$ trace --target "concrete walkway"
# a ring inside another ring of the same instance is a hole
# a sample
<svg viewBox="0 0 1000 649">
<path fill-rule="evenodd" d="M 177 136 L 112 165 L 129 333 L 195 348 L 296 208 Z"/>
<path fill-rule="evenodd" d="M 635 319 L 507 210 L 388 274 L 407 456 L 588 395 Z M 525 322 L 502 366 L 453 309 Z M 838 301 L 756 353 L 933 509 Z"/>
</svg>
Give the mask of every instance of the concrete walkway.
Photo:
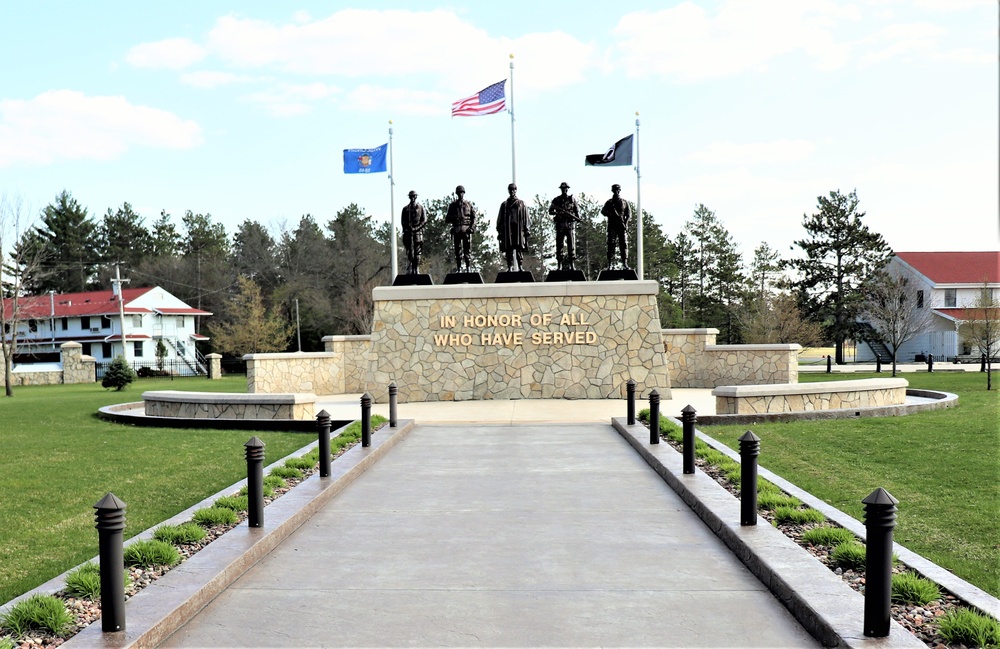
<svg viewBox="0 0 1000 649">
<path fill-rule="evenodd" d="M 418 426 L 385 456 L 160 646 L 171 647 L 498 646 L 816 647 L 817 643 L 608 424 L 518 425 Z"/>
</svg>

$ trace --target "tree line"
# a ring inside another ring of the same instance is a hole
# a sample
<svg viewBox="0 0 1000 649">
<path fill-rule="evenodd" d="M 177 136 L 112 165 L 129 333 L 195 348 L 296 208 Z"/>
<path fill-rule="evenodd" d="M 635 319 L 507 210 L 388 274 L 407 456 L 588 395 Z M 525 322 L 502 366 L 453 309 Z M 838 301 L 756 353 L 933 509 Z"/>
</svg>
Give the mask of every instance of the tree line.
<svg viewBox="0 0 1000 649">
<path fill-rule="evenodd" d="M 3 295 L 77 292 L 109 288 L 117 272 L 134 286 L 158 285 L 193 306 L 212 312 L 205 333 L 217 332 L 205 350 L 234 355 L 256 351 L 321 350 L 325 334 L 370 334 L 373 309 L 372 288 L 391 284 L 390 225 L 376 222 L 353 202 L 324 223 L 311 214 L 271 227 L 246 218 L 231 234 L 211 214 L 186 211 L 178 219 L 163 210 L 150 224 L 126 202 L 96 218 L 65 190 L 38 214 L 36 223 L 20 232 L 4 265 Z M 764 241 L 746 259 L 720 217 L 705 205 L 699 203 L 680 231 L 671 237 L 648 211 L 643 211 L 644 278 L 658 280 L 661 323 L 665 328 L 716 327 L 720 344 L 796 342 L 809 347 L 825 342 L 837 344 L 837 362 L 843 362 L 843 342 L 854 334 L 853 323 L 865 300 L 865 283 L 885 266 L 892 252 L 882 237 L 865 226 L 856 193 L 835 191 L 818 198 L 817 212 L 803 217 L 804 234 L 786 258 Z M 576 226 L 576 266 L 591 280 L 607 265 L 606 219 L 600 214 L 604 201 L 579 193 L 580 222 Z M 456 266 L 445 216 L 453 195 L 422 201 L 428 217 L 421 271 L 430 273 L 438 284 Z M 527 201 L 532 225 L 524 266 L 540 281 L 555 264 L 555 235 L 547 197 L 537 195 Z M 472 237 L 473 259 L 487 282 L 502 268 L 494 229 L 497 206 L 477 206 L 477 227 Z M 234 343 L 232 333 L 270 321 L 273 333 Z M 634 203 L 628 241 L 630 266 L 635 267 Z"/>
</svg>

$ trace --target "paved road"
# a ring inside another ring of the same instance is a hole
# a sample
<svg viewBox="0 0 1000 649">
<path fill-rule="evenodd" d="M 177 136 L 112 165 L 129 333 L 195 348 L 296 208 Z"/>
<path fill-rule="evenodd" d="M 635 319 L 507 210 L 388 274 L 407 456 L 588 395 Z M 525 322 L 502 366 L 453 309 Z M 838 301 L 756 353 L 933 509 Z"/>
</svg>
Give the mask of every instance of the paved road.
<svg viewBox="0 0 1000 649">
<path fill-rule="evenodd" d="M 607 424 L 420 427 L 168 640 L 165 647 L 503 646 L 812 647 L 819 646 Z"/>
</svg>

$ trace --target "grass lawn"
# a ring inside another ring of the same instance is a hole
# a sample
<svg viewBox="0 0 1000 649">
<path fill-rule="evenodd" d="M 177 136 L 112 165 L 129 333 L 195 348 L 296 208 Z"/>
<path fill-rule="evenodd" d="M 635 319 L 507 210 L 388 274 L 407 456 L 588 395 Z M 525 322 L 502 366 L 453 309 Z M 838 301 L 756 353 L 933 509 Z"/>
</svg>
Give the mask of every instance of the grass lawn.
<svg viewBox="0 0 1000 649">
<path fill-rule="evenodd" d="M 288 433 L 135 427 L 106 422 L 95 416 L 99 406 L 141 400 L 142 391 L 161 389 L 233 392 L 246 392 L 246 377 L 237 376 L 211 382 L 203 378 L 171 379 L 140 379 L 121 392 L 107 391 L 98 384 L 15 387 L 13 398 L 0 398 L 0 445 L 3 455 L 3 470 L 0 476 L 0 604 L 97 555 L 98 541 L 92 506 L 109 491 L 127 503 L 125 538 L 135 535 L 246 476 L 244 444 L 254 433 L 266 443 L 266 464 L 276 460 L 313 441 L 314 436 L 298 433 Z"/>
<path fill-rule="evenodd" d="M 699 426 L 705 433 L 738 450 L 738 437 L 749 428 L 761 438 L 760 464 L 857 519 L 863 520 L 862 499 L 878 487 L 883 487 L 900 501 L 895 540 L 997 597 L 1000 592 L 1000 391 L 986 392 L 986 376 L 980 373 L 901 373 L 913 388 L 936 389 L 959 394 L 959 405 L 955 408 L 899 417 L 807 421 L 736 426 Z M 889 374 L 800 374 L 800 382 L 884 377 Z"/>
</svg>

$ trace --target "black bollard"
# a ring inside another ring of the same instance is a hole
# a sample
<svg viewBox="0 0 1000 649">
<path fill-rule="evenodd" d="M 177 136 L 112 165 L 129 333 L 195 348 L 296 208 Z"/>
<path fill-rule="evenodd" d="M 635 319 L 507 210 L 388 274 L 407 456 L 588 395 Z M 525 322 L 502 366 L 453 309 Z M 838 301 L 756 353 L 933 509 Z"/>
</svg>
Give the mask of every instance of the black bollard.
<svg viewBox="0 0 1000 649">
<path fill-rule="evenodd" d="M 695 437 L 696 409 L 689 404 L 681 411 L 682 427 L 683 451 L 683 474 L 691 474 L 695 473 Z"/>
<path fill-rule="evenodd" d="M 361 396 L 361 402 L 362 418 L 361 416 L 362 447 L 371 447 L 371 411 L 372 397 L 367 392 Z"/>
<path fill-rule="evenodd" d="M 897 500 L 882 488 L 878 488 L 863 500 L 866 531 L 866 562 L 864 616 L 863 631 L 866 637 L 885 637 L 889 635 L 890 624 L 893 530 L 896 524 Z"/>
<path fill-rule="evenodd" d="M 741 482 L 740 489 L 741 511 L 741 526 L 749 526 L 756 525 L 757 519 L 757 460 L 760 450 L 760 438 L 748 430 L 739 439 L 741 462 Z"/>
<path fill-rule="evenodd" d="M 636 383 L 633 379 L 629 379 L 626 384 L 627 402 L 627 425 L 635 425 L 636 421 L 635 414 L 635 401 Z"/>
<path fill-rule="evenodd" d="M 650 435 L 650 444 L 659 444 L 660 440 L 659 429 L 659 414 L 660 396 L 657 390 L 653 389 L 649 395 L 650 413 L 650 423 L 649 427 Z"/>
<path fill-rule="evenodd" d="M 826 373 L 831 373 L 832 371 L 832 357 L 829 355 L 827 355 L 826 360 Z"/>
<path fill-rule="evenodd" d="M 123 550 L 123 531 L 125 527 L 125 503 L 109 492 L 93 506 L 96 510 L 95 517 L 99 538 L 99 567 L 101 590 L 101 615 L 103 632 L 113 632 L 124 631 L 126 627 L 125 618 L 124 565 Z"/>
<path fill-rule="evenodd" d="M 264 451 L 265 446 L 264 442 L 254 435 L 245 444 L 247 471 L 248 503 L 248 527 L 263 527 L 264 512 L 263 473 Z"/>
<path fill-rule="evenodd" d="M 881 373 L 882 371 L 882 366 L 881 359 L 880 355 L 876 355 L 876 373 Z"/>
<path fill-rule="evenodd" d="M 330 476 L 331 464 L 330 438 L 331 426 L 331 418 L 328 412 L 324 409 L 317 415 L 318 437 L 319 465 L 320 478 L 326 478 Z"/>
<path fill-rule="evenodd" d="M 984 352 L 981 356 L 981 367 L 980 372 L 986 372 L 986 355 Z"/>
<path fill-rule="evenodd" d="M 927 359 L 927 371 L 929 372 L 933 372 L 933 356 L 932 354 L 928 354 Z"/>
<path fill-rule="evenodd" d="M 398 387 L 394 381 L 388 385 L 389 405 L 389 426 L 394 428 L 397 427 L 397 401 Z"/>
</svg>

